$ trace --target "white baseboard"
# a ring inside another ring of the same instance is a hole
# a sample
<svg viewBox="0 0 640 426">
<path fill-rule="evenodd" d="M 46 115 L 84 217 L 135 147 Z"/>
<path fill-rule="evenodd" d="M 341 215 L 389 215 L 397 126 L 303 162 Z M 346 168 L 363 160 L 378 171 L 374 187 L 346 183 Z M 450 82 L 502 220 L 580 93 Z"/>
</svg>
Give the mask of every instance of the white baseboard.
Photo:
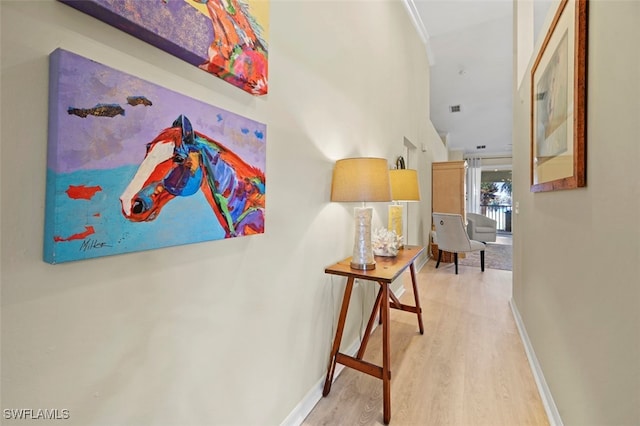
<svg viewBox="0 0 640 426">
<path fill-rule="evenodd" d="M 309 391 L 305 396 L 284 420 L 281 424 L 281 426 L 299 426 L 309 414 L 321 399 L 324 386 L 325 376 L 324 374 Z M 357 352 L 360 345 L 359 339 L 356 340 L 344 353 L 353 357 Z M 336 363 L 335 371 L 333 380 L 334 382 L 346 366 Z"/>
<path fill-rule="evenodd" d="M 523 322 L 516 305 L 512 298 L 510 304 L 513 315 L 522 341 L 524 345 L 525 351 L 540 395 L 550 424 L 550 426 L 564 426 L 558 410 L 546 381 L 530 340 L 528 336 Z"/>
<path fill-rule="evenodd" d="M 415 266 L 415 268 L 416 272 L 420 271 L 426 264 L 431 257 L 429 253 L 427 253 L 427 255 L 422 257 L 419 261 Z"/>
<path fill-rule="evenodd" d="M 299 426 L 314 408 L 317 403 L 321 400 L 326 376 L 323 375 L 283 421 L 280 426 Z M 346 351 L 340 351 L 346 355 L 355 356 L 360 346 L 361 341 L 358 337 L 349 347 Z M 333 381 L 335 381 L 346 366 L 336 363 Z M 399 300 L 405 291 L 404 285 L 399 289 L 393 292 Z M 378 321 L 376 321 L 372 330 L 372 334 L 378 326 Z"/>
</svg>

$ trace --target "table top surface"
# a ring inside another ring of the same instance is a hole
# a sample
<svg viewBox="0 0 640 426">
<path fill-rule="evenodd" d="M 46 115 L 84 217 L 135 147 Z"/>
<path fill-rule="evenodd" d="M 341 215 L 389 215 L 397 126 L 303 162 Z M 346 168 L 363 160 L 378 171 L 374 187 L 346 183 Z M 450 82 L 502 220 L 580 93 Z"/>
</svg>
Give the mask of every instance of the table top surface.
<svg viewBox="0 0 640 426">
<path fill-rule="evenodd" d="M 325 269 L 325 273 L 330 274 L 359 278 L 367 280 L 390 283 L 396 279 L 404 270 L 412 264 L 415 260 L 425 249 L 425 247 L 419 246 L 405 246 L 399 251 L 397 256 L 391 257 L 375 256 L 376 266 L 374 270 L 363 270 L 351 269 L 350 264 L 352 257 L 347 258 Z"/>
</svg>

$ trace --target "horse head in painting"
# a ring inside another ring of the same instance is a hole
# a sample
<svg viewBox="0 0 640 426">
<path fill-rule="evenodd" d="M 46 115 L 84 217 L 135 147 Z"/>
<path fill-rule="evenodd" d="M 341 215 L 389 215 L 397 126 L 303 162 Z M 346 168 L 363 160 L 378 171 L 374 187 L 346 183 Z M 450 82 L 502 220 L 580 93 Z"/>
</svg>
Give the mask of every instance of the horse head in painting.
<svg viewBox="0 0 640 426">
<path fill-rule="evenodd" d="M 150 221 L 156 219 L 164 206 L 175 197 L 192 195 L 201 190 L 212 209 L 227 238 L 236 236 L 260 233 L 264 232 L 265 177 L 261 170 L 246 163 L 236 154 L 212 139 L 198 132 L 194 132 L 191 124 L 187 117 L 180 115 L 173 123 L 171 127 L 164 130 L 152 141 L 147 144 L 147 152 L 134 177 L 120 197 L 123 215 L 128 219 L 135 222 Z"/>
</svg>

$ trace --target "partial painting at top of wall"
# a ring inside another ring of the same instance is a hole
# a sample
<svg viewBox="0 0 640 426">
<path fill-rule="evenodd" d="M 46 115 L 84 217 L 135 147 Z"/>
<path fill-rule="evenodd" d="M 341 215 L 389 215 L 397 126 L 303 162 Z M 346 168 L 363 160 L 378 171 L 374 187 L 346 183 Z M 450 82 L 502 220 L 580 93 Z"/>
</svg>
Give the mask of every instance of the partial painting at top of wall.
<svg viewBox="0 0 640 426">
<path fill-rule="evenodd" d="M 269 3 L 265 0 L 164 0 L 150 1 L 128 0 L 58 0 L 116 27 L 208 72 L 251 94 L 262 95 L 268 93 L 268 47 L 267 40 Z"/>
</svg>

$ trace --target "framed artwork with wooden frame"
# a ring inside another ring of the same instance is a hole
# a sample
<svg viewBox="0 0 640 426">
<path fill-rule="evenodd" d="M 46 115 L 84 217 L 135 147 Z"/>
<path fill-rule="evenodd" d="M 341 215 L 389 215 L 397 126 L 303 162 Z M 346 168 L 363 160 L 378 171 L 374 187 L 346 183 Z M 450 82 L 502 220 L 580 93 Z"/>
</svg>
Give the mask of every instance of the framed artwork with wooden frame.
<svg viewBox="0 0 640 426">
<path fill-rule="evenodd" d="M 531 72 L 531 192 L 539 192 L 572 189 L 586 186 L 586 105 L 587 87 L 586 83 L 587 65 L 587 0 L 561 0 L 552 22 L 538 53 Z"/>
</svg>

